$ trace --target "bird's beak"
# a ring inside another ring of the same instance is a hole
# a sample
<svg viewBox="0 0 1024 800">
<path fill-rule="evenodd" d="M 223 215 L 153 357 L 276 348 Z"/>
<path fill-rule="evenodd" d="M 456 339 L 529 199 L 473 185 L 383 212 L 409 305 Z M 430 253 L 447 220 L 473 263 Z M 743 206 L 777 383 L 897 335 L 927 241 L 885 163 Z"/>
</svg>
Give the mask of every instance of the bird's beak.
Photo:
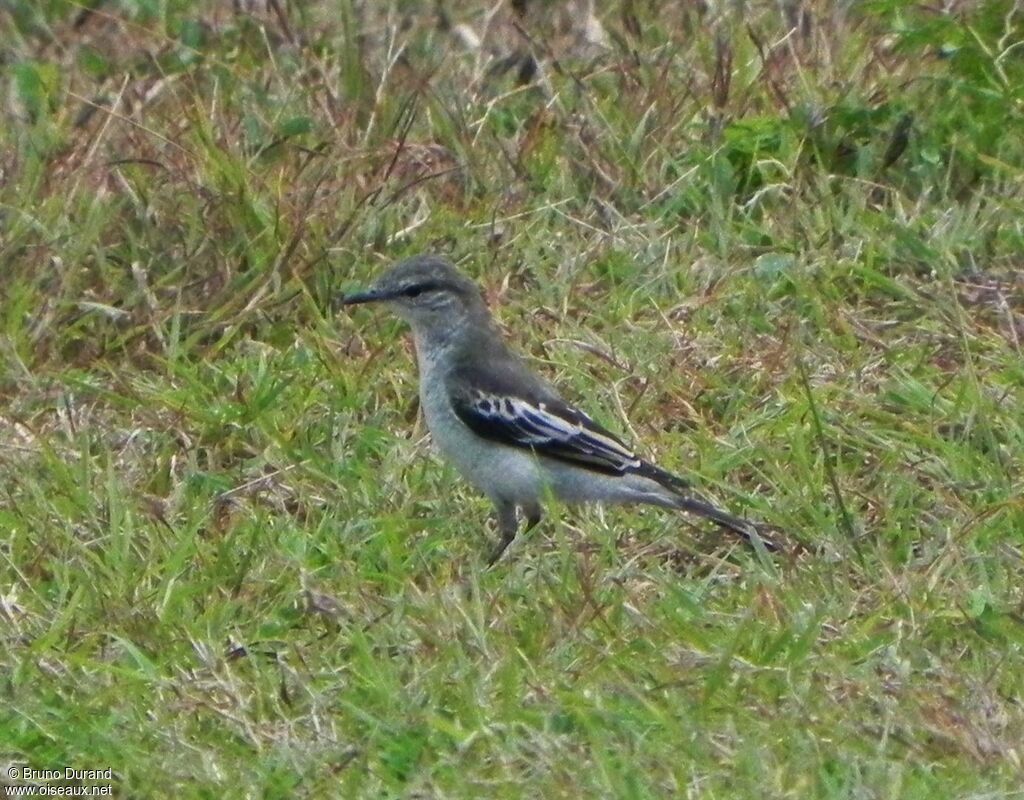
<svg viewBox="0 0 1024 800">
<path fill-rule="evenodd" d="M 373 287 L 367 290 L 343 295 L 340 298 L 340 305 L 350 305 L 374 302 L 390 299 L 391 295 L 389 292 Z"/>
</svg>

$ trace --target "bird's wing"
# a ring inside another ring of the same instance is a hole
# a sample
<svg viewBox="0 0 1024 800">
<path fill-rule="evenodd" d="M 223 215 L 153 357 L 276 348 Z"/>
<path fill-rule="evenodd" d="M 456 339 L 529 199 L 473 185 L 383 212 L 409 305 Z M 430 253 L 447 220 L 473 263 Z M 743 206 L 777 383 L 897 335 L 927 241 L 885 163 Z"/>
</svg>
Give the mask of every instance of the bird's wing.
<svg viewBox="0 0 1024 800">
<path fill-rule="evenodd" d="M 521 365 L 515 363 L 511 370 L 472 370 L 465 367 L 452 373 L 447 383 L 452 406 L 459 419 L 480 436 L 506 445 L 530 449 L 536 453 L 610 474 L 620 474 L 640 469 L 644 463 L 620 440 L 581 411 L 564 402 L 552 389 L 531 374 Z"/>
</svg>

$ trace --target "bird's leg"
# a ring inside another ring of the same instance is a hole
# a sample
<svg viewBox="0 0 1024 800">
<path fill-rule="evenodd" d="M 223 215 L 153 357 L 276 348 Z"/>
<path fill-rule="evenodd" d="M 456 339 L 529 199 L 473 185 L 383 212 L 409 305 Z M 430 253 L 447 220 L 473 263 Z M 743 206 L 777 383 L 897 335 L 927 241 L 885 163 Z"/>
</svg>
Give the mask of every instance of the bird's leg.
<svg viewBox="0 0 1024 800">
<path fill-rule="evenodd" d="M 528 506 L 524 506 L 523 510 L 526 516 L 526 526 L 523 531 L 523 535 L 533 529 L 542 519 L 542 510 L 540 505 L 535 504 Z"/>
<path fill-rule="evenodd" d="M 488 567 L 497 562 L 514 539 L 517 533 L 518 524 L 515 505 L 510 503 L 500 502 L 495 505 L 497 525 L 500 539 L 488 559 Z"/>
</svg>

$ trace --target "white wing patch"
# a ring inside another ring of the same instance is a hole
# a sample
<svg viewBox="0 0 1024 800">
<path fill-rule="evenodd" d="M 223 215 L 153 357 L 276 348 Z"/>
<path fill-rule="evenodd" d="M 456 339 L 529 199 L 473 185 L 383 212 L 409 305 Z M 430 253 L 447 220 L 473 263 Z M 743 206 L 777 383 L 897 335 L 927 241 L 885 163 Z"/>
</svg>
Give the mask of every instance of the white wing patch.
<svg viewBox="0 0 1024 800">
<path fill-rule="evenodd" d="M 639 468 L 642 462 L 616 438 L 601 430 L 589 416 L 569 406 L 553 409 L 544 402 L 533 404 L 521 398 L 495 395 L 477 391 L 471 404 L 472 412 L 486 425 L 500 430 L 504 437 L 519 445 L 549 451 L 554 455 L 569 459 L 598 464 L 619 471 Z"/>
</svg>

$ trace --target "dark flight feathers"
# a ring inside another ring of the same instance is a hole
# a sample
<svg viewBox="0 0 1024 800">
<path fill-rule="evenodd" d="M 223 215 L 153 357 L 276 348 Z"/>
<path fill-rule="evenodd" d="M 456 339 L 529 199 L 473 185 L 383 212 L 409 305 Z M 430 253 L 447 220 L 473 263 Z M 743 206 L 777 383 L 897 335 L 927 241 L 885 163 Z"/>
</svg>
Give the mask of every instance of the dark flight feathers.
<svg viewBox="0 0 1024 800">
<path fill-rule="evenodd" d="M 503 364 L 501 358 L 491 361 L 492 368 L 483 372 L 467 364 L 457 368 L 448 376 L 447 387 L 453 409 L 458 418 L 479 436 L 509 446 L 525 448 L 544 456 L 610 475 L 636 474 L 653 480 L 674 494 L 676 507 L 709 518 L 749 540 L 760 540 L 770 549 L 775 549 L 772 543 L 761 539 L 753 526 L 705 501 L 693 492 L 685 480 L 638 457 L 617 437 L 581 411 L 562 400 L 555 390 L 516 361 Z"/>
</svg>

